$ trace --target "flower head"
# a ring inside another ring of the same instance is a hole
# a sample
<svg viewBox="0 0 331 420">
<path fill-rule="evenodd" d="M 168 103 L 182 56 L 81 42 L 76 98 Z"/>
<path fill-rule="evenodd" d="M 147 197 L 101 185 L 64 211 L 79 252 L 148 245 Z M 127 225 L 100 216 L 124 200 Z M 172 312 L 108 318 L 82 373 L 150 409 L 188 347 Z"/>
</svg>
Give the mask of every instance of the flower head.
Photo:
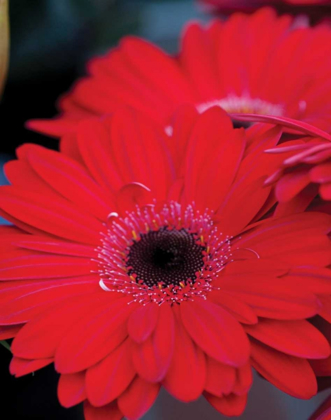
<svg viewBox="0 0 331 420">
<path fill-rule="evenodd" d="M 298 119 L 327 129 L 331 128 L 331 105 L 329 99 L 331 92 L 330 78 L 331 70 L 331 58 L 329 52 L 331 41 L 331 30 L 326 24 L 311 28 L 306 25 L 299 25 L 289 16 L 278 17 L 271 9 L 263 9 L 250 16 L 235 14 L 226 21 L 216 20 L 206 27 L 194 22 L 184 30 L 179 55 L 170 56 L 149 42 L 133 37 L 125 37 L 117 48 L 112 50 L 103 57 L 92 59 L 88 65 L 89 76 L 78 81 L 70 92 L 62 97 L 59 103 L 60 116 L 52 120 L 35 120 L 28 123 L 30 128 L 56 136 L 74 130 L 79 120 L 110 114 L 120 106 L 130 105 L 171 129 L 171 117 L 179 105 L 189 103 L 202 112 L 216 105 L 231 113 L 264 114 Z"/>
<path fill-rule="evenodd" d="M 162 386 L 181 401 L 190 402 L 203 394 L 216 409 L 226 415 L 238 415 L 243 411 L 252 379 L 252 367 L 283 391 L 300 398 L 309 398 L 317 392 L 316 376 L 308 360 L 325 358 L 330 355 L 330 346 L 324 335 L 307 320 L 321 311 L 321 298 L 330 296 L 330 242 L 327 234 L 330 228 L 330 216 L 322 213 L 304 213 L 279 217 L 267 217 L 275 203 L 270 187 L 263 187 L 266 171 L 281 164 L 279 156 L 264 154 L 264 148 L 276 145 L 282 132 L 279 127 L 256 125 L 250 129 L 233 129 L 230 118 L 217 106 L 199 115 L 193 107 L 183 107 L 172 118 L 172 135 L 165 135 L 164 126 L 130 109 L 119 110 L 111 117 L 80 122 L 76 135 L 62 138 L 61 153 L 26 144 L 17 150 L 18 160 L 8 163 L 5 169 L 11 185 L 0 188 L 0 213 L 15 225 L 1 228 L 2 237 L 0 267 L 0 313 L 1 337 L 13 337 L 11 372 L 19 376 L 53 362 L 61 375 L 58 391 L 60 402 L 66 407 L 85 401 L 86 420 L 102 417 L 138 419 L 150 408 Z"/>
</svg>

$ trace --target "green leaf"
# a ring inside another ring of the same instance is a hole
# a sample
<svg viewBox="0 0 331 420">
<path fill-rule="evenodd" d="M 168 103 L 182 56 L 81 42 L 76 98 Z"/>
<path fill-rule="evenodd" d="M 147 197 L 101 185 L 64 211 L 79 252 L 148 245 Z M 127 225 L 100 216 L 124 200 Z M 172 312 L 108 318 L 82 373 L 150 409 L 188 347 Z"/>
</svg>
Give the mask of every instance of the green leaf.
<svg viewBox="0 0 331 420">
<path fill-rule="evenodd" d="M 8 350 L 11 352 L 11 350 L 10 345 L 6 342 L 8 341 L 2 340 L 0 340 L 1 345 L 2 345 Z"/>
</svg>

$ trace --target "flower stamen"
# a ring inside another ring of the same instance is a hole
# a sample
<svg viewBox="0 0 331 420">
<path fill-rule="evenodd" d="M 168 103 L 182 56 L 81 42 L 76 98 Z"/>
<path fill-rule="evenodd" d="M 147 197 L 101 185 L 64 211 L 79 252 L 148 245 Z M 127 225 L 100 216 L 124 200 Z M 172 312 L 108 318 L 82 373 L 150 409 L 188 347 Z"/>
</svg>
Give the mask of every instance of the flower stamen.
<svg viewBox="0 0 331 420">
<path fill-rule="evenodd" d="M 215 288 L 212 284 L 227 263 L 231 261 L 231 238 L 218 232 L 212 218 L 212 212 L 207 210 L 202 213 L 192 204 L 184 208 L 176 202 L 169 202 L 160 209 L 154 204 L 141 208 L 137 206 L 135 211 L 127 213 L 125 217 L 118 217 L 109 225 L 106 233 L 102 234 L 101 246 L 97 248 L 98 257 L 96 260 L 99 266 L 100 286 L 104 291 L 124 293 L 132 296 L 133 301 L 145 304 L 153 302 L 160 305 L 166 302 L 172 304 L 199 298 L 206 299 L 207 294 Z"/>
</svg>

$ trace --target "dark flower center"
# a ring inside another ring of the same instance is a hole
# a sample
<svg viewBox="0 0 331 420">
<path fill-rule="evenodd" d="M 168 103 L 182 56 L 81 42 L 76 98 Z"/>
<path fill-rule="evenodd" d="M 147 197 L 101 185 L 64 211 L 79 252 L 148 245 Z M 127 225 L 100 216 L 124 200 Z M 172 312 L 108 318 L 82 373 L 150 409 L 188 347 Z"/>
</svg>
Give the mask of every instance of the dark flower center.
<svg viewBox="0 0 331 420">
<path fill-rule="evenodd" d="M 170 201 L 161 205 L 151 204 L 142 208 L 137 206 L 134 211 L 126 213 L 125 217 L 121 217 L 116 213 L 110 213 L 108 223 L 109 228 L 102 234 L 101 245 L 97 249 L 98 273 L 100 277 L 99 286 L 106 292 L 118 292 L 132 297 L 132 301 L 144 305 L 151 303 L 161 304 L 166 303 L 171 305 L 194 299 L 206 299 L 209 292 L 216 287 L 213 283 L 219 276 L 225 265 L 232 261 L 231 238 L 222 234 L 214 224 L 213 217 L 214 213 L 209 210 L 202 212 L 195 208 L 194 203 L 183 206 L 176 202 Z"/>
<path fill-rule="evenodd" d="M 197 243 L 197 235 L 190 233 L 184 228 L 177 230 L 166 227 L 162 227 L 157 231 L 151 231 L 144 234 L 140 234 L 139 240 L 134 241 L 129 249 L 127 261 L 128 274 L 135 277 L 136 281 L 141 281 L 149 287 L 160 285 L 163 287 L 171 285 L 178 286 L 185 284 L 189 280 L 194 281 L 196 278 L 196 273 L 200 271 L 204 265 L 203 254 L 205 247 Z"/>
</svg>

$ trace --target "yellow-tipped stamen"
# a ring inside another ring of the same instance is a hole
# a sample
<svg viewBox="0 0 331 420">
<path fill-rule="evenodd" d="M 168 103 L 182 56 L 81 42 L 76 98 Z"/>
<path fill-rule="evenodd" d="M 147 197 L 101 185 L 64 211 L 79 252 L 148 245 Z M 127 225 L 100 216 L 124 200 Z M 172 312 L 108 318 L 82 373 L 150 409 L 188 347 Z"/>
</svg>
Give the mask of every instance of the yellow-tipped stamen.
<svg viewBox="0 0 331 420">
<path fill-rule="evenodd" d="M 159 228 L 159 227 L 155 219 L 152 220 L 152 221 L 155 227 L 158 228 Z"/>
</svg>

